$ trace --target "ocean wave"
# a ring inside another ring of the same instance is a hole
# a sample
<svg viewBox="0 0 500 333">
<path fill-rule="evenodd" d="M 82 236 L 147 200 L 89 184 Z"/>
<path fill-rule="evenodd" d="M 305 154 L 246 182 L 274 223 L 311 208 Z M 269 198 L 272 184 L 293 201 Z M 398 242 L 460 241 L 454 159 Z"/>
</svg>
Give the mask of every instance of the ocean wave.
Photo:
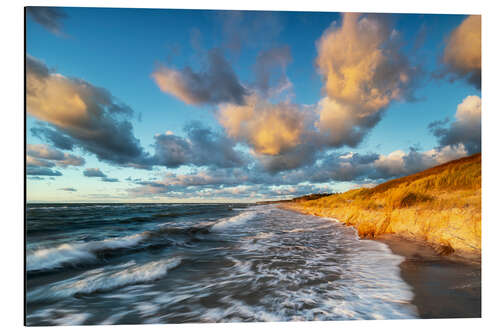
<svg viewBox="0 0 500 333">
<path fill-rule="evenodd" d="M 62 244 L 56 247 L 48 248 L 43 248 L 35 250 L 27 254 L 26 270 L 29 272 L 36 271 L 50 270 L 60 268 L 66 265 L 74 265 L 93 261 L 97 260 L 96 252 L 106 250 L 111 250 L 121 248 L 126 248 L 136 245 L 148 236 L 145 232 L 129 236 L 110 238 L 99 241 L 93 241 L 85 243 L 75 243 L 71 244 L 67 243 Z"/>
<path fill-rule="evenodd" d="M 73 296 L 77 294 L 90 294 L 96 292 L 107 291 L 121 287 L 153 281 L 163 277 L 172 269 L 179 266 L 183 258 L 177 257 L 167 259 L 160 260 L 138 265 L 133 261 L 106 270 L 102 269 L 98 269 L 89 271 L 70 279 L 55 283 L 47 287 L 42 287 L 31 292 L 27 296 L 28 302 L 31 302 L 43 300 L 60 299 Z"/>
<path fill-rule="evenodd" d="M 256 216 L 256 212 L 254 211 L 246 211 L 237 215 L 229 218 L 225 218 L 221 219 L 212 226 L 211 230 L 218 231 L 224 230 L 229 227 L 232 227 L 237 226 L 246 222 L 250 220 Z"/>
<path fill-rule="evenodd" d="M 165 235 L 170 236 L 180 236 L 195 237 L 199 234 L 207 234 L 214 225 L 214 222 L 202 222 L 192 226 L 172 226 L 167 223 L 157 225 L 155 229 L 145 231 L 127 236 L 109 238 L 98 241 L 66 243 L 53 247 L 30 250 L 27 254 L 27 260 L 26 269 L 28 273 L 44 271 L 50 271 L 66 267 L 76 266 L 95 262 L 99 260 L 99 255 L 106 253 L 108 256 L 112 250 L 116 250 L 133 249 L 140 245 L 145 247 L 152 246 L 170 246 L 172 243 L 165 239 Z M 185 244 L 174 241 L 173 244 L 180 245 Z"/>
</svg>

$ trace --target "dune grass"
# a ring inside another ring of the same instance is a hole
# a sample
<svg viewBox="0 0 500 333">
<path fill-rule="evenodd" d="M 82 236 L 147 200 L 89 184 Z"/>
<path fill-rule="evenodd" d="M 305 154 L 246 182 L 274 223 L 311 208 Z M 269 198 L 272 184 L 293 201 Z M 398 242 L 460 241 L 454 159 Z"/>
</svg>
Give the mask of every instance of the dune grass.
<svg viewBox="0 0 500 333">
<path fill-rule="evenodd" d="M 392 180 L 371 188 L 362 188 L 322 197 L 318 199 L 291 204 L 292 208 L 311 214 L 334 217 L 345 223 L 356 227 L 360 236 L 374 236 L 386 233 L 395 233 L 414 238 L 420 238 L 439 245 L 470 252 L 480 252 L 481 244 L 481 153 L 449 162 L 409 176 Z"/>
</svg>

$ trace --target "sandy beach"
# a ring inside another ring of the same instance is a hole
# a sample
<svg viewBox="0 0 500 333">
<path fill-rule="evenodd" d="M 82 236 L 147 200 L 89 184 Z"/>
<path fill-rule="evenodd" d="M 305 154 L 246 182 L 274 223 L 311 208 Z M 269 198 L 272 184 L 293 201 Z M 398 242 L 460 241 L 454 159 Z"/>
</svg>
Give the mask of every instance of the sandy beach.
<svg viewBox="0 0 500 333">
<path fill-rule="evenodd" d="M 481 264 L 480 259 L 467 259 L 457 256 L 446 256 L 438 255 L 432 247 L 426 243 L 406 239 L 392 235 L 382 235 L 374 239 L 388 245 L 393 253 L 404 256 L 405 260 L 400 265 L 402 278 L 413 288 L 414 295 L 413 303 L 418 309 L 421 318 L 481 318 Z"/>
</svg>

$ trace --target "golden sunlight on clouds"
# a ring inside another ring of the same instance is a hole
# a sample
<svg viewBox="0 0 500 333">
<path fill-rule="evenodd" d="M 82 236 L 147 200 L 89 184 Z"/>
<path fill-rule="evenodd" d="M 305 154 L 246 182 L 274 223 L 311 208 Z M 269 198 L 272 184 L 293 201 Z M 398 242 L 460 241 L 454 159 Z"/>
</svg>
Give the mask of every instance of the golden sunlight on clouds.
<svg viewBox="0 0 500 333">
<path fill-rule="evenodd" d="M 38 119 L 46 121 L 62 127 L 70 126 L 71 124 L 84 122 L 87 117 L 87 106 L 80 96 L 85 93 L 86 88 L 84 83 L 79 85 L 67 80 L 64 76 L 56 74 L 50 74 L 46 77 L 42 78 L 30 71 L 27 71 L 27 111 Z"/>
<path fill-rule="evenodd" d="M 451 67 L 449 68 L 461 76 L 470 75 L 469 81 L 479 87 L 480 87 L 481 74 L 481 16 L 477 15 L 471 15 L 464 20 L 452 33 L 449 40 L 444 53 L 444 63 Z"/>
<path fill-rule="evenodd" d="M 317 43 L 318 55 L 316 62 L 320 73 L 324 76 L 326 95 L 342 103 L 357 104 L 367 112 L 376 111 L 386 106 L 392 100 L 400 97 L 400 85 L 408 80 L 408 74 L 404 68 L 389 68 L 388 63 L 391 51 L 384 49 L 384 44 L 389 44 L 392 37 L 396 38 L 397 33 L 392 34 L 382 21 L 374 16 L 360 16 L 360 14 L 346 13 L 343 17 L 343 22 L 340 28 L 334 25 L 327 29 Z"/>
<path fill-rule="evenodd" d="M 342 104 L 328 97 L 325 97 L 318 102 L 319 120 L 315 122 L 315 126 L 319 129 L 320 133 L 327 137 L 328 145 L 339 146 L 345 144 L 352 146 L 355 146 L 359 142 L 362 137 L 362 133 L 355 127 L 362 121 L 363 115 L 358 115 L 355 109 L 354 109 L 348 105 Z"/>
<path fill-rule="evenodd" d="M 410 68 L 406 60 L 398 51 L 396 40 L 399 35 L 395 30 L 390 30 L 380 16 L 347 13 L 343 15 L 342 25 L 338 27 L 335 22 L 323 34 L 317 43 L 318 55 L 316 62 L 319 72 L 323 77 L 325 84 L 324 90 L 327 96 L 319 103 L 320 118 L 316 125 L 322 133 L 327 134 L 330 145 L 339 146 L 345 144 L 355 146 L 362 138 L 366 130 L 374 126 L 380 118 L 380 112 L 386 108 L 393 100 L 403 99 L 405 91 L 409 86 L 415 68 Z"/>
<path fill-rule="evenodd" d="M 153 78 L 160 90 L 164 92 L 172 95 L 176 97 L 186 103 L 191 105 L 200 103 L 196 95 L 192 94 L 190 90 L 187 86 L 184 79 L 182 74 L 180 71 L 163 66 L 160 66 L 156 71 L 151 74 Z"/>
<path fill-rule="evenodd" d="M 225 104 L 219 107 L 217 116 L 220 123 L 225 129 L 229 137 L 247 142 L 257 153 L 268 155 L 277 155 L 299 144 L 304 127 L 304 113 L 300 111 L 298 106 L 284 102 L 277 104 L 273 104 L 261 99 L 257 95 L 247 96 L 245 105 Z"/>
</svg>

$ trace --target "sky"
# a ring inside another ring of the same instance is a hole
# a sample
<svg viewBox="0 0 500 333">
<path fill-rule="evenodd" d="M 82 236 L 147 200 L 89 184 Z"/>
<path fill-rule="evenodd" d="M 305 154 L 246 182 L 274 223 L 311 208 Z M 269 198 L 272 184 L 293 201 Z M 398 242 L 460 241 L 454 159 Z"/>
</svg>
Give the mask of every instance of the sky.
<svg viewBox="0 0 500 333">
<path fill-rule="evenodd" d="M 219 11 L 195 10 L 27 7 L 26 12 L 26 165 L 28 202 L 247 202 L 288 198 L 312 193 L 339 192 L 380 183 L 481 151 L 481 16 L 312 12 Z"/>
</svg>

